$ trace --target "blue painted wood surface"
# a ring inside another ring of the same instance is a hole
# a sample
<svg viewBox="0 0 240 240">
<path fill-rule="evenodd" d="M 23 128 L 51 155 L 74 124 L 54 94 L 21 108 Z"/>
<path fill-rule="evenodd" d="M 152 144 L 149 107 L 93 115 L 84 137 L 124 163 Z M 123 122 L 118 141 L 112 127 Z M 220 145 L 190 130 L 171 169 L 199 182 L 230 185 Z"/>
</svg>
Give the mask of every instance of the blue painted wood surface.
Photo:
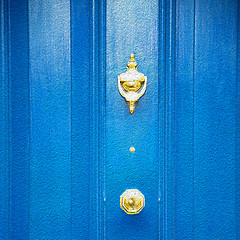
<svg viewBox="0 0 240 240">
<path fill-rule="evenodd" d="M 233 1 L 196 1 L 185 5 L 179 2 L 177 14 L 178 18 L 177 39 L 176 115 L 176 131 L 177 136 L 176 147 L 176 238 L 195 239 L 238 239 L 236 224 L 236 188 L 239 184 L 236 180 L 236 144 L 240 141 L 235 138 L 236 124 L 236 103 L 237 19 L 238 3 Z"/>
<path fill-rule="evenodd" d="M 1 97 L 1 188 L 1 231 L 0 235 L 1 239 L 28 239 L 29 207 L 29 138 L 30 134 L 29 113 L 29 88 L 28 73 L 29 69 L 28 60 L 28 40 L 27 1 L 22 1 L 10 2 L 1 1 Z"/>
<path fill-rule="evenodd" d="M 90 144 L 89 140 L 90 124 L 90 83 L 91 79 L 89 73 L 91 68 L 90 63 L 91 29 L 89 29 L 90 23 L 90 14 L 91 6 L 88 0 L 79 2 L 80 1 L 71 1 L 71 137 L 71 207 L 71 225 L 72 239 L 89 239 L 90 233 L 89 229 L 90 215 L 90 209 L 89 205 L 90 201 L 90 169 L 89 152 Z"/>
<path fill-rule="evenodd" d="M 236 144 L 236 90 L 237 28 L 237 13 L 238 1 L 227 1 L 224 3 L 220 1 L 202 2 L 196 2 L 195 25 L 195 67 L 194 72 L 195 76 L 194 93 L 194 158 L 195 222 L 195 238 L 222 239 L 236 239 L 236 185 Z M 209 35 L 204 33 L 209 31 Z M 210 33 L 214 31 L 214 36 Z M 208 15 L 213 12 L 216 14 Z M 208 12 L 203 10 L 207 8 Z"/>
<path fill-rule="evenodd" d="M 70 63 L 71 59 L 70 48 L 70 1 L 29 1 L 29 45 L 30 71 L 29 76 L 30 86 L 31 138 L 30 147 L 31 149 L 30 154 L 31 158 L 30 165 L 30 203 L 29 216 L 30 220 L 29 235 L 29 239 L 71 239 L 71 130 L 71 67 Z"/>
<path fill-rule="evenodd" d="M 8 80 L 9 68 L 8 70 L 9 62 L 9 54 L 8 24 L 8 4 L 2 1 L 0 6 L 1 10 L 1 19 L 0 23 L 1 29 L 1 46 L 0 50 L 1 56 L 0 64 L 1 68 L 0 83 L 0 132 L 1 135 L 0 140 L 0 190 L 1 194 L 0 203 L 0 239 L 9 239 L 10 213 L 9 199 L 10 195 L 9 182 L 9 137 L 9 85 Z"/>
<path fill-rule="evenodd" d="M 8 77 L 9 83 L 9 105 L 10 109 L 9 113 L 10 117 L 9 121 L 10 161 L 9 183 L 10 189 L 10 239 L 24 239 L 28 238 L 29 232 L 29 209 L 30 185 L 29 170 L 30 158 L 29 154 L 30 132 L 30 118 L 29 97 L 30 93 L 29 88 L 29 81 L 28 77 L 29 73 L 29 47 L 28 22 L 27 1 L 11 1 L 8 3 L 9 25 L 9 73 Z"/>
<path fill-rule="evenodd" d="M 107 3 L 107 63 L 106 92 L 106 147 L 105 170 L 106 215 L 105 219 L 106 235 L 106 239 L 143 239 L 147 237 L 150 239 L 158 239 L 159 235 L 158 213 L 159 211 L 159 199 L 158 140 L 158 30 L 158 1 L 138 1 L 137 5 L 129 1 L 117 2 L 110 0 Z M 132 52 L 135 54 L 138 65 L 138 70 L 143 73 L 148 77 L 148 84 L 146 93 L 140 100 L 134 113 L 130 114 L 124 98 L 119 94 L 117 86 L 117 76 L 126 71 L 126 65 Z M 119 208 L 119 196 L 127 189 L 133 188 L 139 189 L 145 196 L 146 200 L 146 207 L 139 215 L 129 216 Z M 136 150 L 133 154 L 128 149 L 133 146 Z"/>
<path fill-rule="evenodd" d="M 176 183 L 175 188 L 175 193 L 177 197 L 175 199 L 175 212 L 177 217 L 175 222 L 176 236 L 181 239 L 194 239 L 194 158 L 194 52 L 195 30 L 195 11 L 194 1 L 184 1 L 186 2 L 177 1 L 176 16 L 178 20 L 176 27 L 176 66 L 175 97 L 176 135 L 177 137 L 175 146 L 176 150 L 175 163 L 175 179 Z"/>
<path fill-rule="evenodd" d="M 53 0 L 6 1 L 1 0 L 1 25 L 0 142 L 0 239 L 117 239 L 216 239 L 231 240 L 240 238 L 239 165 L 239 39 L 239 2 L 235 0 L 191 0 L 117 1 Z M 129 114 L 127 104 L 117 90 L 117 76 L 124 71 L 131 52 L 134 52 L 139 66 L 138 70 L 148 76 L 148 86 L 145 94 L 140 100 L 133 115 Z M 126 214 L 119 208 L 119 196 L 128 188 L 138 188 L 146 197 L 146 206 L 140 214 L 132 216 Z M 133 154 L 128 150 L 132 145 L 136 150 Z"/>
</svg>

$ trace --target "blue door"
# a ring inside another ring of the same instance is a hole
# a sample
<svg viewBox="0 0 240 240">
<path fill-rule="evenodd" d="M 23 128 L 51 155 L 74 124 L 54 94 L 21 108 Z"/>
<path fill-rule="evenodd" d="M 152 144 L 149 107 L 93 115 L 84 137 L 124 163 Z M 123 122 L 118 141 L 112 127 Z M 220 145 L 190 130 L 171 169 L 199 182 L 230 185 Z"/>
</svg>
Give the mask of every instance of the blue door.
<svg viewBox="0 0 240 240">
<path fill-rule="evenodd" d="M 101 1 L 73 0 L 1 0 L 1 32 L 0 139 L 0 239 L 28 240 L 81 240 L 85 239 L 134 240 L 156 239 L 173 240 L 240 240 L 239 159 L 240 146 L 239 141 L 239 66 L 239 0 L 105 0 Z M 136 105 L 134 112 L 130 115 L 128 104 L 118 91 L 118 76 L 125 71 L 131 53 L 135 54 L 138 70 L 147 77 L 146 91 Z M 120 208 L 120 196 L 128 189 L 138 189 L 145 198 L 145 207 L 137 214 L 128 214 Z"/>
</svg>

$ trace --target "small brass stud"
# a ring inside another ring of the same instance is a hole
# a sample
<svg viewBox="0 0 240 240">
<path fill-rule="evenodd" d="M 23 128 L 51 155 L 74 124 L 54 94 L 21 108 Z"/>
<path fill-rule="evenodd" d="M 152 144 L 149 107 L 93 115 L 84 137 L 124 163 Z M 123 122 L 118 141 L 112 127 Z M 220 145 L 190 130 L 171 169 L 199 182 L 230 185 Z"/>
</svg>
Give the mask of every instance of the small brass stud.
<svg viewBox="0 0 240 240">
<path fill-rule="evenodd" d="M 135 152 L 135 148 L 134 147 L 130 147 L 130 152 Z"/>
</svg>

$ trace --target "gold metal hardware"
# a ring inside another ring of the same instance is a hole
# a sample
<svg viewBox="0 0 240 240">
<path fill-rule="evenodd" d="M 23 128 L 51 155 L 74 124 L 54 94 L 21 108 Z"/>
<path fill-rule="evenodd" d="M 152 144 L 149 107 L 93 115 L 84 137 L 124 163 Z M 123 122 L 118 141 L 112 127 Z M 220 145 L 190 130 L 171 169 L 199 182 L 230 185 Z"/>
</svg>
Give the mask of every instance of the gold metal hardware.
<svg viewBox="0 0 240 240">
<path fill-rule="evenodd" d="M 135 148 L 134 147 L 130 147 L 129 151 L 130 149 L 130 152 L 135 152 Z"/>
<path fill-rule="evenodd" d="M 129 105 L 129 110 L 131 114 L 134 112 L 136 103 L 139 99 L 145 92 L 147 84 L 147 77 L 137 71 L 137 66 L 138 66 L 135 60 L 135 56 L 133 53 L 130 55 L 130 59 L 127 65 L 127 69 L 128 68 L 126 72 L 119 75 L 118 78 L 118 88 L 121 95 L 125 98 Z"/>
<path fill-rule="evenodd" d="M 137 214 L 144 208 L 145 204 L 145 198 L 144 196 L 139 190 L 135 189 L 127 189 L 120 197 L 120 207 L 128 214 Z"/>
</svg>

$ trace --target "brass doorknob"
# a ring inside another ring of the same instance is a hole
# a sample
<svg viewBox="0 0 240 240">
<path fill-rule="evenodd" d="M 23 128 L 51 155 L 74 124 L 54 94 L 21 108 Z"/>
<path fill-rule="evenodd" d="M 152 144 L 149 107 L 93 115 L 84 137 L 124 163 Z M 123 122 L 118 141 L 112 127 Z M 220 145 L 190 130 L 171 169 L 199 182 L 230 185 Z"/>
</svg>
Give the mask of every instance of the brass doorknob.
<svg viewBox="0 0 240 240">
<path fill-rule="evenodd" d="M 139 190 L 135 189 L 127 189 L 120 197 L 120 207 L 128 214 L 137 214 L 144 208 L 145 204 L 145 198 L 144 196 Z"/>
</svg>

